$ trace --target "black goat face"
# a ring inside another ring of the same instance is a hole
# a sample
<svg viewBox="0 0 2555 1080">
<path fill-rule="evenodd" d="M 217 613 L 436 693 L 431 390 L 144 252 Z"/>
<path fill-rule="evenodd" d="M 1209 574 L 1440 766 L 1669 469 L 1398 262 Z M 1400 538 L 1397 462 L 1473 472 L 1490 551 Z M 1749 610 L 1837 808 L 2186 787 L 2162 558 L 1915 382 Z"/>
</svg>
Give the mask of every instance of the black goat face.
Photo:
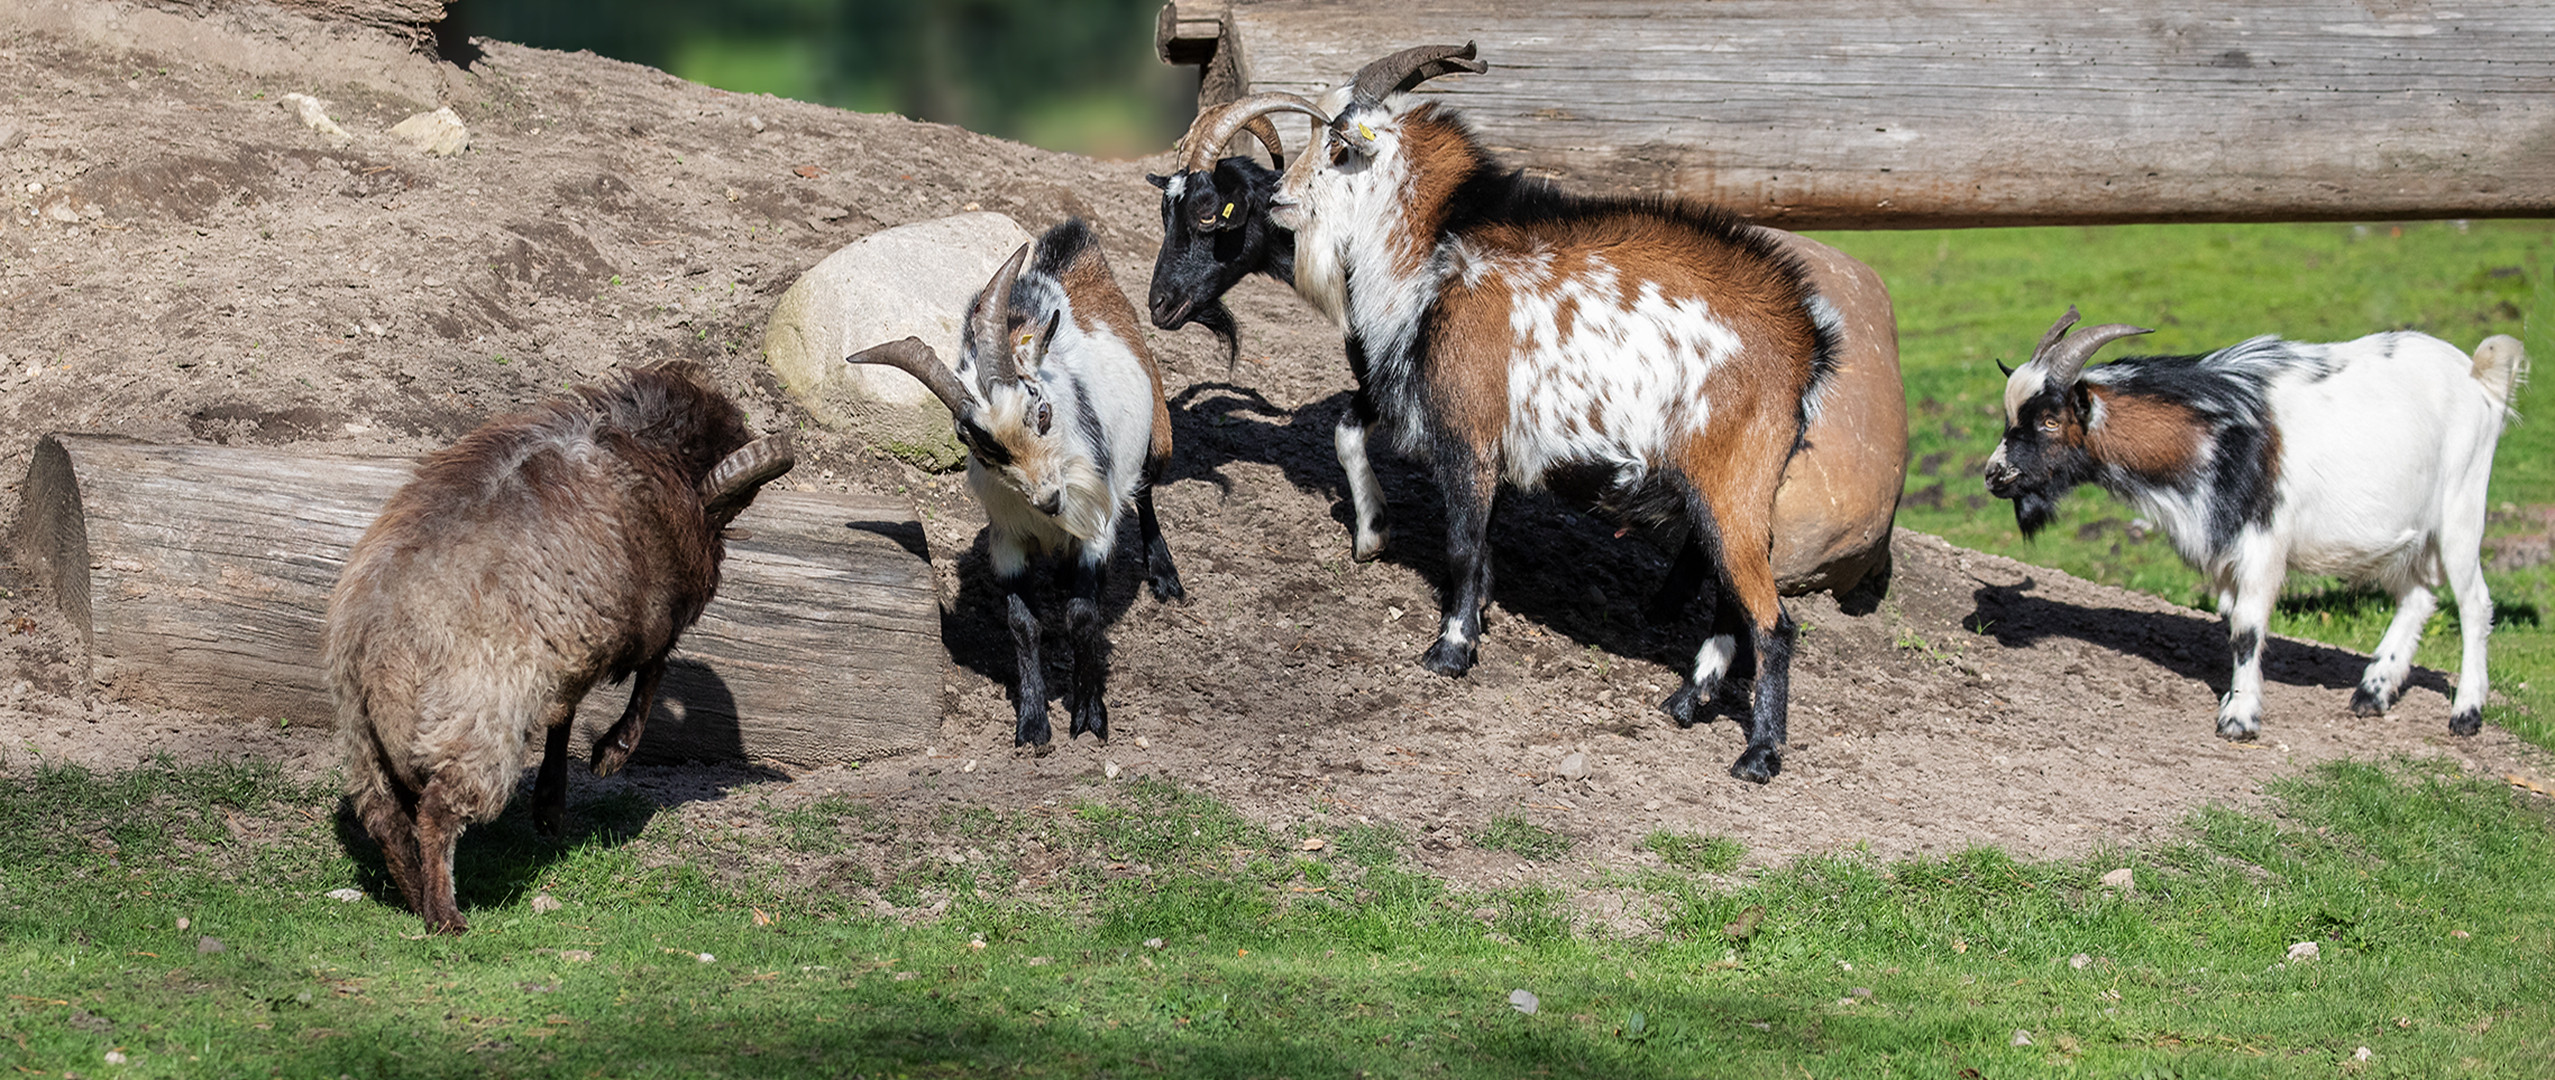
<svg viewBox="0 0 2555 1080">
<path fill-rule="evenodd" d="M 2011 410 L 2002 440 L 1984 470 L 1984 479 L 1991 495 L 2014 502 L 2017 525 L 2027 538 L 2035 535 L 2055 519 L 2059 500 L 2071 489 L 2094 478 L 2094 461 L 2086 446 L 2084 418 L 2091 403 L 2081 384 L 2060 389 L 2048 389 L 2020 397 Z M 2037 376 L 2029 366 L 2010 377 L 2018 380 Z"/>
<path fill-rule="evenodd" d="M 1226 159 L 1214 170 L 1148 177 L 1162 192 L 1164 238 L 1156 260 L 1148 296 L 1149 319 L 1160 329 L 1175 330 L 1196 319 L 1213 327 L 1224 322 L 1219 298 L 1244 276 L 1261 269 L 1266 261 L 1265 195 L 1254 198 L 1252 186 L 1236 166 L 1252 164 L 1246 159 Z"/>
</svg>

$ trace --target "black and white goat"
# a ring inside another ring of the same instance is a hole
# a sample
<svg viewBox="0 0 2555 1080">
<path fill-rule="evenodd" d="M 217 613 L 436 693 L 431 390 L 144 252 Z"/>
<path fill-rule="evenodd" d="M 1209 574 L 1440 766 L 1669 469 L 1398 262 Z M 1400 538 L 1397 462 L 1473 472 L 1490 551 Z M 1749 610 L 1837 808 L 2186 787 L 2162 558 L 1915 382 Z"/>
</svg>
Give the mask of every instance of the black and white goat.
<svg viewBox="0 0 2555 1080">
<path fill-rule="evenodd" d="M 2006 431 L 1984 474 L 1991 493 L 2014 501 L 2017 523 L 2028 537 L 2049 525 L 2062 495 L 2082 483 L 2096 483 L 2159 523 L 2179 553 L 2207 576 L 2232 638 L 2233 674 L 2218 711 L 2217 733 L 2235 741 L 2257 737 L 2261 710 L 2261 655 L 2268 616 L 2289 571 L 2334 575 L 2383 588 L 2398 601 L 2395 616 L 2350 701 L 2355 715 L 2381 715 L 2404 685 L 2422 625 L 2437 605 L 2431 589 L 2446 581 L 2458 601 L 2464 656 L 2449 727 L 2460 736 L 2477 733 L 2487 692 L 2486 641 L 2493 613 L 2479 561 L 2492 456 L 2527 358 L 2518 340 L 2497 334 L 2471 355 L 2426 334 L 2399 330 L 2335 344 L 2309 344 L 2262 336 L 2206 355 L 2127 357 L 2088 371 L 2084 365 L 2104 343 L 2149 331 L 2113 323 L 2067 334 L 2078 315 L 2073 307 L 2041 339 L 2030 361 L 2009 374 L 2005 395 Z"/>
<path fill-rule="evenodd" d="M 1075 667 L 1066 698 L 1071 735 L 1107 737 L 1105 636 L 1100 601 L 1124 510 L 1135 507 L 1150 590 L 1166 603 L 1185 595 L 1156 517 L 1150 490 L 1168 465 L 1172 434 L 1158 371 L 1140 333 L 1136 313 L 1109 273 L 1097 236 L 1078 217 L 1051 228 L 1032 246 L 1024 244 L 972 301 L 963 325 L 959 363 L 954 373 L 914 337 L 864 350 L 848 361 L 892 365 L 922 380 L 952 412 L 958 437 L 968 452 L 968 484 L 987 512 L 992 567 L 1007 596 L 1007 620 L 1015 643 L 1018 680 L 1016 745 L 1045 745 L 1051 740 L 1039 621 L 1030 604 L 1029 570 L 1041 557 L 1054 557 L 1071 580 L 1066 622 Z"/>
<path fill-rule="evenodd" d="M 1409 49 L 1365 68 L 1313 147 L 1290 166 L 1273 207 L 1273 221 L 1295 231 L 1297 290 L 1346 327 L 1368 391 L 1403 451 L 1431 465 L 1447 503 L 1449 574 L 1438 637 L 1421 661 L 1430 671 L 1459 676 L 1473 665 L 1490 584 L 1487 521 L 1501 480 L 1532 486 L 1559 468 L 1603 473 L 1601 503 L 1636 522 L 1686 515 L 1713 564 L 1699 591 L 1717 593 L 1715 634 L 1664 709 L 1681 722 L 1693 721 L 1737 656 L 1721 634 L 1744 634 L 1758 665 L 1746 749 L 1730 769 L 1739 778 L 1765 783 L 1781 770 L 1793 628 L 1780 603 L 1770 561 L 1773 498 L 1832 362 L 1835 330 L 1806 284 L 1802 267 L 1762 233 L 1717 210 L 1672 202 L 1567 197 L 1498 165 L 1450 109 L 1395 93 L 1416 70 L 1460 64 L 1477 71 L 1471 46 Z M 1319 113 L 1309 102 L 1262 96 L 1251 109 Z"/>
</svg>

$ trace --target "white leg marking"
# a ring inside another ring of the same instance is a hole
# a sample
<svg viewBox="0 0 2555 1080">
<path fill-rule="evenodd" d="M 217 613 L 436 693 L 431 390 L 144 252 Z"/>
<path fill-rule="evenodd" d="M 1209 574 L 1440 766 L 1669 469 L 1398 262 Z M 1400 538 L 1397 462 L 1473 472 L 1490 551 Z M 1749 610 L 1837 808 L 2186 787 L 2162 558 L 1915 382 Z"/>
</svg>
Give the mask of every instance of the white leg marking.
<svg viewBox="0 0 2555 1080">
<path fill-rule="evenodd" d="M 1335 451 L 1347 477 L 1353 517 L 1353 556 L 1360 560 L 1372 559 L 1383 549 L 1386 537 L 1380 523 L 1383 501 L 1380 485 L 1367 456 L 1367 432 L 1350 417 L 1344 417 L 1334 430 Z"/>
</svg>

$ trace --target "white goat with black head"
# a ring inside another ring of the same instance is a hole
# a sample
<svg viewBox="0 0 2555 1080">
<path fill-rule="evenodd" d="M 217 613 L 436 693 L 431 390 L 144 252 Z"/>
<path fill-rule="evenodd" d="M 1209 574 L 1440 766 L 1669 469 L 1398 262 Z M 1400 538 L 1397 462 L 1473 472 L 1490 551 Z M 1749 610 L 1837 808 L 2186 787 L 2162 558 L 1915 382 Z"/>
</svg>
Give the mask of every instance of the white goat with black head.
<svg viewBox="0 0 2555 1080">
<path fill-rule="evenodd" d="M 1683 686 L 1661 707 L 1689 724 L 1746 647 L 1758 666 L 1746 749 L 1730 769 L 1736 777 L 1765 783 L 1781 769 L 1793 627 L 1781 606 L 1770 561 L 1773 498 L 1835 355 L 1833 319 L 1806 284 L 1802 267 L 1766 236 L 1718 210 L 1673 202 L 1569 197 L 1497 165 L 1451 109 L 1396 93 L 1411 72 L 1472 59 L 1472 46 L 1410 49 L 1362 69 L 1345 104 L 1286 173 L 1272 219 L 1295 232 L 1297 290 L 1344 325 L 1376 406 L 1404 452 L 1431 465 L 1446 501 L 1450 571 L 1439 634 L 1421 664 L 1451 677 L 1472 667 L 1490 585 L 1488 520 L 1501 481 L 1537 485 L 1556 469 L 1599 474 L 1600 502 L 1626 519 L 1648 524 L 1685 514 L 1713 565 L 1699 591 L 1720 594 L 1714 629 Z M 1252 108 L 1321 114 L 1301 99 L 1261 97 Z"/>
<path fill-rule="evenodd" d="M 2259 337 L 2202 356 L 2130 356 L 2088 371 L 2085 364 L 2104 343 L 2150 331 L 2114 323 L 2067 334 L 2078 315 L 2073 307 L 2040 340 L 2031 360 L 2008 375 L 2005 434 L 1984 472 L 1991 494 L 2014 501 L 2018 525 L 2028 537 L 2048 526 L 2067 490 L 2095 482 L 2160 524 L 2182 557 L 2206 575 L 2232 638 L 2233 674 L 2216 716 L 2219 735 L 2239 741 L 2259 735 L 2262 652 L 2268 618 L 2289 571 L 2334 575 L 2381 588 L 2397 600 L 2396 614 L 2350 701 L 2355 715 L 2382 715 L 2404 685 L 2423 624 L 2437 604 L 2431 589 L 2446 581 L 2457 599 L 2463 642 L 2462 668 L 2449 724 L 2453 734 L 2474 735 L 2487 694 L 2486 644 L 2493 613 L 2479 561 L 2491 459 L 2527 358 L 2516 338 L 2487 337 L 2472 356 L 2432 336 L 2401 330 L 2328 345 Z"/>
<path fill-rule="evenodd" d="M 969 486 L 987 511 L 992 568 L 1005 593 L 1017 664 L 1016 745 L 1045 745 L 1051 740 L 1039 621 L 1028 600 L 1032 563 L 1052 557 L 1071 581 L 1065 624 L 1075 657 L 1067 701 L 1073 737 L 1086 732 L 1107 739 L 1105 636 L 1100 600 L 1125 509 L 1135 508 L 1148 581 L 1156 599 L 1169 602 L 1186 595 L 1159 527 L 1150 491 L 1168 465 L 1172 436 L 1159 374 L 1139 331 L 1136 313 L 1112 278 L 1095 234 L 1077 217 L 1054 227 L 1015 254 L 973 300 L 963 324 L 960 359 L 954 374 L 923 342 L 911 337 L 854 354 L 848 361 L 892 365 L 921 379 L 952 412 L 958 437 L 967 450 Z"/>
</svg>

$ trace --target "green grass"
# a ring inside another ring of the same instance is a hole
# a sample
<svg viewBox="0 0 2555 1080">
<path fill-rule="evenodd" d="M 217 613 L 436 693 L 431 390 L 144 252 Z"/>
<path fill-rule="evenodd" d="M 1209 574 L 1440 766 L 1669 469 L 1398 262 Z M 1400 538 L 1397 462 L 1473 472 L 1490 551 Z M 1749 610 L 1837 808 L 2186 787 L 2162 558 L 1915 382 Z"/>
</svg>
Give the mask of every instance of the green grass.
<svg viewBox="0 0 2555 1080">
<path fill-rule="evenodd" d="M 2555 834 L 2548 804 L 2419 764 L 2339 766 L 2275 787 L 2272 813 L 2203 812 L 2182 844 L 2079 861 L 2028 861 L 1988 849 L 1893 865 L 1852 856 L 1813 858 L 1726 884 L 1736 846 L 1702 837 L 1652 837 L 1674 869 L 1633 871 L 1606 885 L 1652 913 L 1657 933 L 1615 934 L 1577 923 L 1565 898 L 1540 888 L 1471 893 L 1344 841 L 1312 851 L 1201 796 L 1161 782 L 1094 788 L 1071 808 L 952 816 L 915 835 L 892 835 L 860 800 L 832 799 L 767 813 L 768 832 L 703 827 L 616 799 L 571 808 L 592 831 L 563 847 L 531 838 L 520 809 L 464 843 L 469 935 L 426 940 L 412 917 L 372 896 L 341 903 L 323 894 L 372 879 L 338 842 L 333 794 L 251 769 L 149 767 L 112 776 L 44 765 L 0 781 L 0 1059 L 21 1075 L 136 1076 L 1773 1076 L 2326 1076 L 2543 1076 L 2555 1059 Z M 854 857 L 884 859 L 910 889 L 890 916 L 854 888 L 778 888 L 759 868 Z M 1020 851 L 1070 853 L 1045 886 L 1018 887 Z M 2135 889 L 2102 888 L 2099 877 L 2131 866 Z M 2312 940 L 2320 958 L 2287 964 L 2291 944 Z M 1508 1005 L 1515 988 L 1541 999 L 1534 1016 Z"/>
<path fill-rule="evenodd" d="M 2020 363 L 2052 320 L 2076 303 L 2089 323 L 2130 322 L 2157 330 L 2111 352 L 2197 353 L 2267 332 L 2303 340 L 2342 340 L 2385 329 L 2420 329 L 2468 349 L 2493 332 L 2520 336 L 2534 359 L 2555 358 L 2555 222 L 2528 220 L 2386 224 L 2202 225 L 1821 234 L 1822 238 L 1872 265 L 1894 295 L 1910 408 L 1912 468 L 1899 523 L 1949 540 L 2205 608 L 2214 604 L 2160 536 L 2132 536 L 2130 508 L 2089 486 L 2067 499 L 2059 520 L 2034 543 L 2020 538 L 2008 505 L 1988 497 L 1978 472 L 2000 436 L 2003 377 L 1994 362 Z M 2555 608 L 2555 565 L 2487 573 L 2498 610 L 2491 655 L 2497 701 L 2486 718 L 2542 745 L 2555 746 L 2555 636 L 2546 621 Z M 2555 504 L 2555 413 L 2555 393 L 2535 384 L 2518 396 L 2522 420 L 2505 429 L 2491 484 L 2496 534 L 2518 530 L 2517 509 Z M 2393 610 L 2388 600 L 2326 579 L 2298 578 L 2274 619 L 2273 630 L 2365 652 L 2373 650 Z M 2459 667 L 2457 617 L 2442 589 L 2443 610 L 2428 624 L 2418 662 L 2451 673 Z"/>
</svg>

